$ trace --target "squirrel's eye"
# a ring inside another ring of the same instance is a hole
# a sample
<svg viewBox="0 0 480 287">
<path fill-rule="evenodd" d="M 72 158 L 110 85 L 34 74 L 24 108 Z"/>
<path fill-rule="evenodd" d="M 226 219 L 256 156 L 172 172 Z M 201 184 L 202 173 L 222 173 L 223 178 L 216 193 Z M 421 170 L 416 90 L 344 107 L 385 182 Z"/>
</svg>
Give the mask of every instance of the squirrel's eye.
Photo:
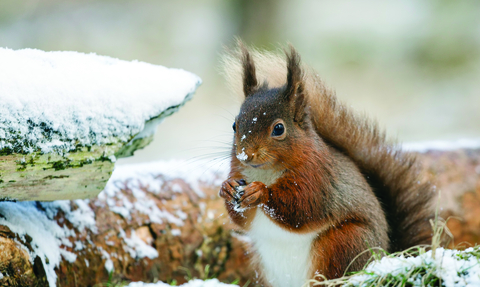
<svg viewBox="0 0 480 287">
<path fill-rule="evenodd" d="M 276 124 L 273 130 L 272 135 L 275 136 L 280 136 L 284 133 L 285 129 L 283 124 L 279 123 L 280 124 Z"/>
<path fill-rule="evenodd" d="M 234 132 L 236 132 L 236 123 L 234 122 L 232 126 Z"/>
</svg>

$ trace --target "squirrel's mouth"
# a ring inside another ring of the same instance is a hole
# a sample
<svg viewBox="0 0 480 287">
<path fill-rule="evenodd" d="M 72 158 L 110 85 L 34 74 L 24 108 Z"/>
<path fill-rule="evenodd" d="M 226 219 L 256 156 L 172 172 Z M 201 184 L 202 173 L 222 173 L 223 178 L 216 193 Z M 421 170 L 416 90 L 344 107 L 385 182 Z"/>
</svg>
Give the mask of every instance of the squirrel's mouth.
<svg viewBox="0 0 480 287">
<path fill-rule="evenodd" d="M 249 164 L 250 166 L 254 168 L 258 168 L 263 166 L 267 164 L 265 163 L 261 163 L 263 164 Z"/>
</svg>

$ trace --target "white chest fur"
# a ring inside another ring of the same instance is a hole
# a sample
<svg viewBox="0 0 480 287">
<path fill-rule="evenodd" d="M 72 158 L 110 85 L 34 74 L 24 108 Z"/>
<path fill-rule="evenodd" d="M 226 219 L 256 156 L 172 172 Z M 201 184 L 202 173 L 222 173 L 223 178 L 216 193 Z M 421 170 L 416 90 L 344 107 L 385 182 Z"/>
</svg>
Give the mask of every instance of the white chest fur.
<svg viewBox="0 0 480 287">
<path fill-rule="evenodd" d="M 260 263 L 262 267 L 264 278 L 274 287 L 299 287 L 305 284 L 308 279 L 311 267 L 311 249 L 312 243 L 318 233 L 299 234 L 287 231 L 276 225 L 263 211 L 261 207 L 259 207 L 248 234 L 252 241 Z"/>
<path fill-rule="evenodd" d="M 276 181 L 283 173 L 283 171 L 278 171 L 267 169 L 266 170 L 257 168 L 247 167 L 242 172 L 242 173 L 245 177 L 246 181 L 249 183 L 256 181 L 264 182 L 263 183 L 267 186 L 272 184 L 276 182 Z"/>
</svg>

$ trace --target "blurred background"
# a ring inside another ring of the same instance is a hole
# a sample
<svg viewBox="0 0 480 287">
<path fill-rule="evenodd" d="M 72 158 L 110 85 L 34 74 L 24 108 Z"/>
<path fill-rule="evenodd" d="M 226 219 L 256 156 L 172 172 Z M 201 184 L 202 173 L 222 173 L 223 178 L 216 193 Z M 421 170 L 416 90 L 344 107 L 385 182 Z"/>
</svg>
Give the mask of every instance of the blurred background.
<svg viewBox="0 0 480 287">
<path fill-rule="evenodd" d="M 0 46 L 16 49 L 36 48 L 48 51 L 69 50 L 110 56 L 126 60 L 137 60 L 191 71 L 203 78 L 203 84 L 189 103 L 159 126 L 154 142 L 131 158 L 119 161 L 125 163 L 175 158 L 197 158 L 216 155 L 229 149 L 232 134 L 231 127 L 241 101 L 229 92 L 220 73 L 219 60 L 223 45 L 232 45 L 234 36 L 239 36 L 248 44 L 271 50 L 290 42 L 298 49 L 304 61 L 315 68 L 328 86 L 336 90 L 338 96 L 354 108 L 365 112 L 378 120 L 391 136 L 405 142 L 467 138 L 480 138 L 480 1 L 415 0 L 395 1 L 365 0 L 361 1 L 277 0 L 256 1 L 252 0 L 179 0 L 175 1 L 159 0 L 128 1 L 124 0 L 0 0 Z"/>
</svg>

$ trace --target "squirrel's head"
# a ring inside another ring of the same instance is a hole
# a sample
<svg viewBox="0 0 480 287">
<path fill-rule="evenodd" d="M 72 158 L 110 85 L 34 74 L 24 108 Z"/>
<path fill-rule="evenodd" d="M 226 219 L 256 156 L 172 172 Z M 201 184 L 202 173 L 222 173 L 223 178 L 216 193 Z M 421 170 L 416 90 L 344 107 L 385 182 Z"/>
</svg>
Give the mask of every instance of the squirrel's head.
<svg viewBox="0 0 480 287">
<path fill-rule="evenodd" d="M 309 118 L 307 98 L 305 93 L 303 76 L 298 53 L 290 46 L 290 52 L 286 52 L 287 70 L 286 84 L 281 87 L 268 89 L 266 82 L 259 85 L 257 80 L 254 61 L 246 48 L 241 45 L 242 53 L 243 79 L 243 89 L 245 96 L 245 100 L 241 107 L 240 112 L 233 123 L 234 137 L 234 146 L 233 151 L 238 159 L 245 165 L 262 169 L 283 169 L 289 166 L 291 161 L 289 157 L 292 153 L 292 149 L 305 145 L 305 141 L 311 140 L 311 123 Z"/>
</svg>

